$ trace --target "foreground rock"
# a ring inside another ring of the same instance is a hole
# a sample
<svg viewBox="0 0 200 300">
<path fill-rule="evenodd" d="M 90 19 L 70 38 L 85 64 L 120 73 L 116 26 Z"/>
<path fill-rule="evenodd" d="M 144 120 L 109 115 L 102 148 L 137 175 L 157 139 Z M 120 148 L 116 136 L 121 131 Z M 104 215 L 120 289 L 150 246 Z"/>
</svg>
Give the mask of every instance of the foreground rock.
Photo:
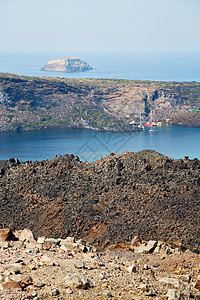
<svg viewBox="0 0 200 300">
<path fill-rule="evenodd" d="M 43 71 L 49 71 L 66 72 L 80 72 L 92 70 L 92 67 L 87 63 L 83 61 L 82 61 L 77 57 L 65 57 L 67 58 L 62 58 L 50 60 L 43 68 L 40 69 Z"/>
<path fill-rule="evenodd" d="M 57 239 L 57 243 L 52 243 L 49 248 L 45 248 L 45 243 L 41 243 L 42 239 L 55 241 L 55 239 L 47 239 L 43 236 L 31 241 L 26 238 L 23 242 L 23 248 L 16 248 L 16 241 L 1 242 L 0 247 L 0 296 L 1 300 L 12 299 L 52 299 L 53 296 L 59 299 L 101 299 L 107 299 L 108 296 L 114 299 L 149 299 L 149 297 L 156 299 L 167 299 L 171 300 L 180 299 L 199 299 L 200 255 L 187 250 L 183 251 L 178 248 L 173 248 L 161 241 L 146 241 L 140 240 L 137 244 L 129 243 L 129 249 L 123 249 L 123 243 L 120 250 L 118 244 L 114 244 L 105 251 L 97 252 L 95 248 L 84 240 L 76 240 L 71 237 Z M 148 245 L 149 249 L 142 253 L 137 249 Z M 34 253 L 30 250 L 36 247 L 39 251 Z M 158 245 L 154 250 L 150 246 L 154 244 Z M 29 268 L 34 262 L 35 268 Z M 23 231 L 31 233 L 29 229 Z M 83 248 L 83 243 L 87 249 Z"/>
<path fill-rule="evenodd" d="M 4 229 L 0 229 L 0 242 L 15 240 L 15 236 L 12 231 L 8 228 L 2 228 Z"/>
<path fill-rule="evenodd" d="M 193 299 L 199 299 L 200 255 L 187 250 L 183 251 L 178 248 L 173 248 L 160 241 L 155 241 L 156 245 L 160 245 L 159 251 L 155 249 L 149 251 L 152 253 L 139 253 L 138 248 L 142 245 L 153 245 L 152 241 L 145 241 L 141 240 L 137 245 L 130 244 L 130 249 L 123 249 L 123 243 L 120 250 L 118 243 L 111 246 L 105 251 L 98 252 L 93 246 L 83 240 L 76 240 L 71 237 L 57 239 L 60 243 L 52 243 L 48 249 L 45 248 L 45 243 L 40 243 L 44 236 L 31 241 L 24 240 L 22 249 L 15 247 L 15 241 L 3 242 L 0 245 L 0 296 L 1 300 L 14 299 L 89 299 L 95 299 L 100 300 L 109 298 L 125 300 L 138 299 L 153 299 L 162 300 L 166 299 L 173 300 L 180 299 L 184 300 Z M 12 271 L 15 265 L 20 270 L 20 274 L 13 274 Z M 40 249 L 36 254 L 29 250 L 34 248 Z M 35 268 L 30 268 L 30 263 L 35 264 Z M 83 243 L 87 250 L 83 247 Z"/>
</svg>

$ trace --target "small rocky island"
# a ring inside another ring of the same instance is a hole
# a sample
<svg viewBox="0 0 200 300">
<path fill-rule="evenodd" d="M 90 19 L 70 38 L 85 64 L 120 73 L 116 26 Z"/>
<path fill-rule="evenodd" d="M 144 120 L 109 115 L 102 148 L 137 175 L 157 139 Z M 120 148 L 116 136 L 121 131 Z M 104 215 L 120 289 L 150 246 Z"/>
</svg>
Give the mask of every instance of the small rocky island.
<svg viewBox="0 0 200 300">
<path fill-rule="evenodd" d="M 89 64 L 81 60 L 77 57 L 67 57 L 63 58 L 55 59 L 49 61 L 45 66 L 41 68 L 42 71 L 46 71 L 65 72 L 79 72 L 88 71 L 93 69 Z"/>
</svg>

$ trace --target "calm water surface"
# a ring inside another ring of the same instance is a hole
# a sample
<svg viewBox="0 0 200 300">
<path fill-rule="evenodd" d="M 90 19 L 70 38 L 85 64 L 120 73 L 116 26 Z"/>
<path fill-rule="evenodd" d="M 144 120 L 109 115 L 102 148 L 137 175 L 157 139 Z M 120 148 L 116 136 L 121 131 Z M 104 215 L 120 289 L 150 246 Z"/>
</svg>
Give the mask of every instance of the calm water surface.
<svg viewBox="0 0 200 300">
<path fill-rule="evenodd" d="M 135 133 L 119 133 L 99 132 L 83 129 L 61 129 L 33 131 L 29 131 L 9 133 L 0 133 L 0 159 L 8 159 L 11 157 L 18 158 L 22 161 L 31 160 L 41 160 L 53 158 L 57 155 L 72 154 L 72 153 L 79 156 L 81 160 L 90 162 L 106 156 L 111 152 L 118 153 L 122 153 L 126 151 L 133 151 L 133 152 L 145 149 L 153 149 L 172 158 L 183 158 L 186 154 L 191 158 L 200 158 L 200 129 L 196 128 L 184 128 L 173 126 L 163 126 L 161 127 L 153 128 L 153 132 L 146 128 L 144 131 Z"/>
<path fill-rule="evenodd" d="M 110 133 L 96 132 L 88 130 L 68 129 L 52 130 L 30 131 L 11 133 L 0 133 L 0 159 L 8 159 L 11 157 L 18 157 L 21 161 L 30 160 L 42 160 L 52 158 L 56 155 L 70 154 L 71 153 L 78 155 L 83 160 L 93 161 L 107 155 L 111 152 L 117 153 L 121 153 L 125 151 L 138 151 L 144 149 L 153 149 L 173 158 L 183 158 L 186 154 L 191 158 L 196 157 L 200 159 L 200 129 L 194 128 L 185 128 L 168 126 L 155 128 L 153 132 L 148 129 L 139 133 Z M 182 81 L 200 81 L 200 53 L 0 53 L 0 72 L 6 72 L 23 75 L 34 76 L 46 76 L 72 78 L 109 78 L 141 80 Z M 40 71 L 40 68 L 51 59 L 67 56 L 77 56 L 81 59 L 86 61 L 95 69 L 89 72 L 75 73 L 49 72 Z"/>
<path fill-rule="evenodd" d="M 176 81 L 200 81 L 200 53 L 65 53 L 0 53 L 0 72 L 6 72 L 23 75 L 36 76 L 46 76 L 70 78 L 109 78 L 124 79 L 141 80 Z M 88 72 L 74 73 L 52 72 L 40 71 L 40 68 L 44 66 L 50 59 L 59 58 L 69 56 L 77 56 L 81 59 L 88 62 L 94 69 Z"/>
</svg>

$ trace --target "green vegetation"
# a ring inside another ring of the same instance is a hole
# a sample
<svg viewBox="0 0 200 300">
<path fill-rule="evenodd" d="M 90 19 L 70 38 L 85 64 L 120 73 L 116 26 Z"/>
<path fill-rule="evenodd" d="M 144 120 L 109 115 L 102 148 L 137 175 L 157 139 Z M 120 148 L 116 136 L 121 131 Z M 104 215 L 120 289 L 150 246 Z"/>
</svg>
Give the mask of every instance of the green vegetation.
<svg viewBox="0 0 200 300">
<path fill-rule="evenodd" d="M 34 107 L 29 107 L 31 108 L 27 108 L 27 110 L 33 113 L 37 112 L 36 111 L 36 108 Z"/>
<path fill-rule="evenodd" d="M 15 127 L 22 127 L 27 124 L 24 123 L 24 122 L 16 121 L 11 124 Z"/>
<path fill-rule="evenodd" d="M 34 127 L 40 125 L 40 122 L 36 121 L 30 123 L 28 123 L 27 126 L 30 127 Z"/>
<path fill-rule="evenodd" d="M 108 115 L 104 112 L 104 110 L 98 107 L 93 107 L 87 106 L 81 105 L 83 106 L 78 105 L 80 106 L 74 106 L 72 112 L 72 113 L 76 115 L 76 117 L 81 117 L 88 122 L 89 122 L 90 126 L 97 128 L 95 127 L 102 129 L 108 128 L 112 128 L 116 130 L 117 131 L 124 130 L 128 129 L 128 125 L 124 124 L 122 121 L 117 119 L 116 117 Z M 77 101 L 75 105 L 80 104 Z"/>
</svg>

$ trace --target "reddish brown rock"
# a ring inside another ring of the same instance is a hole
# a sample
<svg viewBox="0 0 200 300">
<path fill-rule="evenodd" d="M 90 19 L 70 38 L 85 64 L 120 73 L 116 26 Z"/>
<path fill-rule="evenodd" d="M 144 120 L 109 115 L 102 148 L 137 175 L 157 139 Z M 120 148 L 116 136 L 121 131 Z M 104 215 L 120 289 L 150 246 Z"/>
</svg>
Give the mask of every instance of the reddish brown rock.
<svg viewBox="0 0 200 300">
<path fill-rule="evenodd" d="M 199 290 L 200 290 L 200 280 L 197 280 L 194 287 L 195 288 Z"/>
<path fill-rule="evenodd" d="M 6 228 L 2 229 L 0 229 L 0 241 L 7 241 L 16 240 L 16 238 L 12 231 L 10 230 L 12 229 Z"/>
<path fill-rule="evenodd" d="M 43 250 L 47 250 L 48 251 L 52 246 L 52 244 L 50 243 L 48 243 L 42 247 Z"/>
<path fill-rule="evenodd" d="M 30 276 L 27 276 L 23 278 L 20 283 L 21 287 L 24 288 L 31 284 L 32 284 L 33 280 Z"/>
<path fill-rule="evenodd" d="M 8 282 L 6 282 L 2 283 L 3 290 L 22 290 L 22 289 L 18 282 L 12 281 Z"/>
</svg>

